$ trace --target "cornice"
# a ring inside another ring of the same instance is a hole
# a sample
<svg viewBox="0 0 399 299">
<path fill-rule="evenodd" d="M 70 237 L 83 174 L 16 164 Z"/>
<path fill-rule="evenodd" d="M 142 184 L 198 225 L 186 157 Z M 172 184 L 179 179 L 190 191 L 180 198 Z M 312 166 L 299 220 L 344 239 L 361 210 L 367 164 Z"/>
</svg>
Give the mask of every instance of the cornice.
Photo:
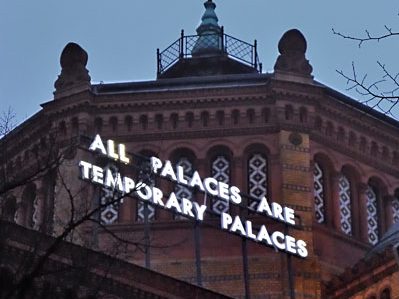
<svg viewBox="0 0 399 299">
<path fill-rule="evenodd" d="M 372 157 L 354 150 L 353 151 L 353 147 L 347 146 L 333 140 L 328 136 L 324 135 L 324 134 L 313 131 L 310 135 L 310 139 L 315 141 L 332 149 L 342 154 L 352 158 L 365 164 L 373 167 L 383 172 L 391 175 L 399 179 L 399 170 L 394 166 L 388 166 L 387 163 L 384 163 L 380 160 L 378 160 L 374 157 Z"/>
<path fill-rule="evenodd" d="M 392 146 L 397 146 L 399 143 L 399 138 L 395 137 L 399 135 L 399 129 L 395 129 L 390 125 L 378 120 L 378 121 L 373 117 L 344 103 L 342 103 L 329 96 L 324 99 L 326 99 L 325 103 L 319 103 L 315 106 L 317 107 L 316 114 L 319 113 L 333 122 L 338 123 L 342 123 L 353 128 L 366 136 L 373 135 L 375 140 L 377 140 L 382 143 L 390 142 Z M 391 132 L 389 134 L 380 127 L 384 127 Z"/>
</svg>

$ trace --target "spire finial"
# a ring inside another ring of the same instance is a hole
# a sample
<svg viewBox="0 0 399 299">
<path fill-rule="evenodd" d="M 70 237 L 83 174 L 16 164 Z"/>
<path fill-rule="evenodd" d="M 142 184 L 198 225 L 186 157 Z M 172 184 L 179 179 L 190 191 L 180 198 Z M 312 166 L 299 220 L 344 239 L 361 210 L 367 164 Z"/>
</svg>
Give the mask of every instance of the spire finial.
<svg viewBox="0 0 399 299">
<path fill-rule="evenodd" d="M 207 54 L 205 55 L 214 54 L 220 54 L 222 51 L 222 39 L 221 35 L 222 33 L 222 29 L 218 23 L 218 18 L 215 12 L 216 4 L 212 0 L 208 0 L 204 3 L 205 11 L 201 19 L 201 23 L 196 30 L 199 37 L 194 46 L 192 50 L 192 55 L 198 55 Z"/>
<path fill-rule="evenodd" d="M 197 35 L 221 33 L 220 32 L 220 27 L 218 24 L 218 18 L 215 12 L 216 6 L 216 4 L 211 0 L 207 0 L 204 4 L 205 9 L 206 9 L 201 19 L 201 23 L 197 29 Z"/>
</svg>

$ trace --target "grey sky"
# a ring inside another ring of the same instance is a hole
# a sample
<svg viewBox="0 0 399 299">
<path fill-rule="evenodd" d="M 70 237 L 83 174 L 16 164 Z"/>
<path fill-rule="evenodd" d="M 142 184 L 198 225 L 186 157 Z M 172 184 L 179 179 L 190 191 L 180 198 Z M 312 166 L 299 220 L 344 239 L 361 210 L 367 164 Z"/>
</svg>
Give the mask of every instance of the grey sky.
<svg viewBox="0 0 399 299">
<path fill-rule="evenodd" d="M 88 68 L 93 82 L 137 81 L 154 79 L 156 74 L 156 48 L 164 49 L 178 37 L 182 28 L 188 34 L 194 34 L 203 11 L 203 0 L 148 0 L 144 1 L 128 0 L 70 0 L 66 1 L 48 0 L 31 1 L 27 0 L 0 1 L 0 111 L 5 111 L 9 105 L 16 111 L 19 122 L 38 111 L 41 103 L 52 100 L 53 84 L 60 71 L 59 56 L 64 46 L 70 41 L 78 42 L 89 54 Z M 370 77 L 379 78 L 381 74 L 375 61 L 380 60 L 388 65 L 392 71 L 399 70 L 399 61 L 395 55 L 398 49 L 399 38 L 384 41 L 377 44 L 368 44 L 359 49 L 356 43 L 344 40 L 332 34 L 331 28 L 352 34 L 362 34 L 366 28 L 375 33 L 384 32 L 383 24 L 399 29 L 399 6 L 393 0 L 377 1 L 366 0 L 334 1 L 306 0 L 302 1 L 232 0 L 216 0 L 219 24 L 225 26 L 225 32 L 233 36 L 252 43 L 254 39 L 258 39 L 258 50 L 264 71 L 272 71 L 277 55 L 277 44 L 283 33 L 292 28 L 298 28 L 306 37 L 308 44 L 307 56 L 314 69 L 313 74 L 317 80 L 357 98 L 361 96 L 345 91 L 346 83 L 334 70 L 339 69 L 350 71 L 351 62 L 355 61 L 361 73 L 368 72 Z"/>
</svg>

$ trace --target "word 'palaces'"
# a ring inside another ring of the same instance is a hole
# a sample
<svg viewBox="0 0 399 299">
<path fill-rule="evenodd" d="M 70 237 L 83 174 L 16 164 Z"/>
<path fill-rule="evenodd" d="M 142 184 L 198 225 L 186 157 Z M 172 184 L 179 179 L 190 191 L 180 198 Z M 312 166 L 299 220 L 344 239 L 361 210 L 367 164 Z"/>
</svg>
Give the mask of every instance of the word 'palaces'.
<svg viewBox="0 0 399 299">
<path fill-rule="evenodd" d="M 120 196 L 114 200 L 122 202 L 123 197 L 131 195 L 152 205 L 167 209 L 199 221 L 204 221 L 204 216 L 208 207 L 186 198 L 178 198 L 173 191 L 166 197 L 162 190 L 154 186 L 150 186 L 143 182 L 136 182 L 131 178 L 111 169 L 98 166 L 85 161 L 80 161 L 79 165 L 82 179 L 117 192 Z M 211 177 L 202 179 L 196 170 L 189 179 L 181 166 L 174 167 L 170 161 L 162 162 L 158 157 L 150 157 L 151 171 L 155 174 L 168 179 L 179 184 L 198 189 L 212 196 L 216 196 L 222 199 L 237 205 L 243 203 L 239 188 L 235 186 L 230 186 Z M 265 225 L 261 225 L 259 229 L 255 230 L 250 220 L 245 220 L 238 216 L 233 216 L 225 212 L 220 215 L 221 229 L 237 234 L 249 239 L 301 257 L 307 257 L 306 241 L 296 239 L 279 231 L 269 233 Z M 269 203 L 264 196 L 259 202 L 256 209 L 257 213 L 267 216 L 289 225 L 295 225 L 295 217 L 294 210 L 288 207 L 283 207 L 275 202 Z M 97 134 L 89 149 L 90 151 L 97 152 L 114 160 L 118 160 L 127 165 L 132 162 L 126 155 L 125 145 L 119 143 L 116 151 L 114 141 L 107 139 L 106 147 Z"/>
</svg>

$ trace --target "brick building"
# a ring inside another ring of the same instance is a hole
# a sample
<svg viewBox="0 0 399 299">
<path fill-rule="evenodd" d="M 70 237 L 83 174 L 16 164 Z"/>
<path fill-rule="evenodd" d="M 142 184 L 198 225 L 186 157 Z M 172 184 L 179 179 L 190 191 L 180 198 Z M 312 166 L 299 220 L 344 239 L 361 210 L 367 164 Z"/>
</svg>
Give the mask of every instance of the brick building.
<svg viewBox="0 0 399 299">
<path fill-rule="evenodd" d="M 54 100 L 43 104 L 42 110 L 19 126 L 0 141 L 3 157 L 1 168 L 4 185 L 2 217 L 47 234 L 58 235 L 65 230 L 74 207 L 77 215 L 84 215 L 94 207 L 102 205 L 95 217 L 98 221 L 85 221 L 66 240 L 109 253 L 117 247 L 119 258 L 235 298 L 361 298 L 374 298 L 360 291 L 384 279 L 384 287 L 371 295 L 377 298 L 398 298 L 398 292 L 392 284 L 399 272 L 393 256 L 373 256 L 374 263 L 363 261 L 366 255 L 381 239 L 391 226 L 399 221 L 399 123 L 316 81 L 312 75 L 312 66 L 306 58 L 307 42 L 297 29 L 286 31 L 277 45 L 279 52 L 273 73 L 262 73 L 255 42 L 251 45 L 224 33 L 215 14 L 215 4 L 209 0 L 196 35 L 187 36 L 182 32 L 181 37 L 158 55 L 157 80 L 131 83 L 91 84 L 87 66 L 88 54 L 78 45 L 70 42 L 61 53 L 61 72 L 55 84 Z M 158 186 L 167 193 L 174 192 L 179 200 L 183 198 L 207 205 L 207 211 L 204 221 L 194 221 L 133 196 L 125 198 L 122 203 L 114 202 L 115 192 L 79 179 L 80 170 L 78 165 L 81 160 L 89 161 L 115 173 L 120 172 Z M 307 242 L 308 257 L 301 258 L 220 230 L 220 216 L 224 212 L 252 221 L 256 231 L 264 223 L 270 232 L 278 231 Z M 197 170 L 202 177 L 211 177 L 222 183 L 239 186 L 243 200 L 239 205 L 161 177 L 147 174 L 146 165 L 152 155 L 182 168 L 187 179 Z M 136 166 L 133 170 L 87 150 L 95 135 L 126 145 L 127 153 Z M 255 212 L 262 197 L 295 210 L 295 225 L 289 225 Z M 361 264 L 359 275 L 370 275 L 369 279 L 354 291 L 341 291 L 357 276 L 344 270 Z M 44 169 L 40 168 L 49 156 L 62 158 Z M 384 275 L 370 277 L 380 267 L 389 267 Z M 134 242 L 121 246 L 120 238 Z M 25 174 L 31 174 L 32 180 L 26 180 Z M 55 150 L 57 155 L 46 154 Z M 383 250 L 390 251 L 391 244 Z"/>
</svg>

